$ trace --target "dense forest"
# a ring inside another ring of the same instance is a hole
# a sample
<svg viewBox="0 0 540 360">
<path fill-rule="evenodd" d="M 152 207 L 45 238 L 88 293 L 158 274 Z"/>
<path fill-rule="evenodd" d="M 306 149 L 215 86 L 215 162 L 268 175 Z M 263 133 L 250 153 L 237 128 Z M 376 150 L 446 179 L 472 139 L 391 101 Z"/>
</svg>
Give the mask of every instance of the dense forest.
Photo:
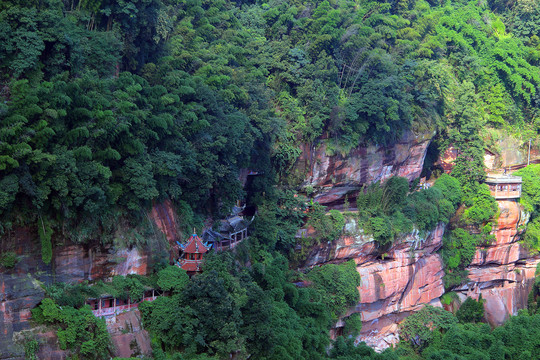
<svg viewBox="0 0 540 360">
<path fill-rule="evenodd" d="M 61 348 L 88 360 L 111 357 L 105 322 L 93 316 L 84 299 L 106 294 L 138 300 L 146 285 L 172 294 L 140 306 L 145 329 L 150 332 L 154 359 L 364 359 L 540 359 L 540 316 L 537 304 L 540 280 L 533 287 L 527 309 L 494 330 L 484 323 L 482 301 L 466 300 L 456 314 L 428 306 L 401 324 L 402 340 L 398 347 L 379 353 L 353 341 L 362 326 L 358 313 L 345 318 L 344 335 L 330 341 L 328 329 L 359 301 L 357 288 L 361 281 L 353 262 L 326 265 L 309 270 L 297 270 L 311 247 L 337 239 L 345 224 L 344 214 L 313 202 L 310 188 L 302 185 L 304 175 L 294 168 L 304 145 L 313 148 L 325 145 L 329 154 L 345 154 L 359 145 L 389 146 L 407 132 L 433 135 L 423 174 L 437 178 L 432 187 L 419 191 L 404 178 L 392 177 L 383 183 L 366 184 L 357 199 L 355 219 L 381 248 L 381 253 L 401 235 L 416 230 L 426 234 L 441 223 L 449 224 L 440 253 L 446 271 L 445 286 L 449 291 L 464 281 L 477 245 L 489 243 L 498 208 L 485 183 L 484 150 L 499 153 L 498 140 L 508 135 L 537 149 L 540 143 L 540 3 L 536 0 L 387 0 L 288 0 L 254 1 L 204 0 L 4 0 L 0 2 L 0 236 L 8 238 L 16 227 L 32 227 L 40 240 L 43 263 L 51 264 L 53 249 L 65 240 L 82 245 L 115 245 L 117 231 L 129 231 L 128 246 L 139 246 L 148 235 L 148 212 L 152 204 L 169 198 L 182 216 L 182 230 L 203 229 L 204 219 L 224 217 L 239 198 L 258 210 L 247 241 L 232 253 L 211 254 L 205 261 L 203 273 L 189 279 L 185 271 L 158 261 L 151 277 L 115 277 L 111 283 L 54 284 L 46 287 L 46 298 L 32 312 L 33 322 L 55 328 Z M 540 252 L 540 165 L 531 165 L 517 173 L 524 178 L 522 204 L 531 217 L 523 242 L 532 253 Z M 459 152 L 451 175 L 441 175 L 432 160 L 451 146 Z M 261 173 L 244 189 L 237 175 L 245 167 Z M 305 224 L 315 229 L 316 237 L 298 239 L 294 235 Z M 1 255 L 0 264 L 8 270 L 18 262 L 13 252 Z M 31 338 L 25 346 L 27 358 L 34 358 L 39 344 Z"/>
</svg>

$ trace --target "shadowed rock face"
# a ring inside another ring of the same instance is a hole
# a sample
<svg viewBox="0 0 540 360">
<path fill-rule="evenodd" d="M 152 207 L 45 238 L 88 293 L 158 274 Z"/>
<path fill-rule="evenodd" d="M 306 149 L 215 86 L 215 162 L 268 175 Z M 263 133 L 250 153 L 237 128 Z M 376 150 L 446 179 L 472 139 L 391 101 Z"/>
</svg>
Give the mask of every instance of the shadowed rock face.
<svg viewBox="0 0 540 360">
<path fill-rule="evenodd" d="M 134 248 L 115 250 L 108 248 L 74 245 L 75 244 L 54 248 L 53 261 L 48 265 L 44 264 L 41 259 L 40 244 L 36 233 L 24 228 L 13 230 L 13 239 L 17 247 L 9 246 L 9 250 L 15 250 L 20 259 L 15 268 L 9 270 L 3 269 L 0 273 L 0 359 L 24 358 L 24 349 L 13 342 L 17 333 L 30 328 L 31 309 L 41 302 L 44 296 L 44 291 L 40 284 L 50 285 L 55 282 L 61 282 L 72 283 L 87 280 L 106 279 L 116 275 L 139 274 L 143 275 L 147 273 L 148 255 Z M 54 348 L 45 351 L 54 358 L 62 358 Z M 51 342 L 45 334 L 45 343 Z M 8 242 L 3 242 L 4 246 L 8 246 Z"/>
<path fill-rule="evenodd" d="M 327 148 L 324 144 L 316 149 L 305 148 L 297 164 L 297 168 L 303 169 L 306 174 L 306 184 L 320 189 L 315 199 L 322 204 L 331 204 L 337 202 L 342 202 L 345 195 L 350 194 L 354 197 L 359 188 L 363 185 L 378 181 L 382 181 L 394 175 L 405 177 L 411 181 L 419 177 L 421 173 L 427 149 L 431 140 L 432 134 L 415 135 L 411 132 L 407 132 L 397 143 L 384 147 L 372 145 L 354 148 L 346 157 L 339 154 L 333 155 L 328 155 Z"/>
<path fill-rule="evenodd" d="M 177 217 L 171 201 L 167 199 L 161 203 L 154 204 L 150 213 L 150 216 L 156 225 L 159 229 L 165 236 L 171 246 L 176 246 L 176 240 L 180 239 L 180 232 L 177 225 Z"/>
</svg>

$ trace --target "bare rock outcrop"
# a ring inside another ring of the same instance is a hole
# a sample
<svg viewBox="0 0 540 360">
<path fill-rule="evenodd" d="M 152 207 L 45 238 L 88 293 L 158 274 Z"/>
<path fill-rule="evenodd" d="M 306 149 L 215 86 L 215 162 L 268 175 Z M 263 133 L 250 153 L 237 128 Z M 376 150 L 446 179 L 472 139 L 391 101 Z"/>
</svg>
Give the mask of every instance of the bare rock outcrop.
<svg viewBox="0 0 540 360">
<path fill-rule="evenodd" d="M 534 282 L 536 267 L 540 260 L 540 256 L 531 256 L 519 241 L 521 233 L 528 220 L 528 215 L 524 213 L 518 202 L 513 200 L 498 200 L 500 214 L 497 225 L 493 231 L 496 238 L 494 242 L 488 245 L 478 248 L 472 261 L 468 268 L 469 274 L 469 282 L 455 290 L 463 300 L 468 296 L 478 299 L 481 294 L 485 302 L 485 318 L 494 326 L 502 324 L 509 316 L 517 314 L 517 311 L 526 307 L 528 294 Z"/>
<path fill-rule="evenodd" d="M 150 217 L 151 217 L 154 223 L 165 236 L 171 246 L 175 246 L 176 245 L 175 241 L 179 239 L 180 235 L 180 232 L 178 228 L 178 224 L 176 212 L 171 201 L 167 199 L 163 202 L 154 204 L 150 213 Z"/>
<path fill-rule="evenodd" d="M 350 219 L 346 225 L 345 235 L 334 242 L 321 247 L 313 251 L 305 264 L 311 266 L 331 262 L 340 262 L 354 258 L 361 278 L 361 284 L 359 288 L 360 302 L 348 311 L 347 316 L 353 313 L 359 313 L 362 320 L 362 330 L 357 340 L 365 342 L 376 349 L 383 349 L 398 342 L 397 324 L 412 311 L 419 310 L 425 303 L 440 306 L 439 297 L 444 293 L 442 261 L 436 252 L 442 245 L 442 238 L 445 228 L 443 224 L 438 225 L 433 231 L 422 235 L 416 231 L 401 238 L 387 250 L 380 250 L 371 237 L 364 234 L 356 225 L 354 219 Z M 339 330 L 334 328 L 333 334 Z"/>
<path fill-rule="evenodd" d="M 124 358 L 129 358 L 142 355 L 146 356 L 150 356 L 152 351 L 149 334 L 142 326 L 140 311 L 136 308 L 107 319 L 107 327 L 108 331 L 111 335 L 111 340 L 114 347 L 114 352 L 116 356 Z"/>
<path fill-rule="evenodd" d="M 385 147 L 373 145 L 354 148 L 347 155 L 335 154 L 330 154 L 325 143 L 315 149 L 305 148 L 297 164 L 297 168 L 304 168 L 306 175 L 305 185 L 310 185 L 318 190 L 315 200 L 326 205 L 342 201 L 347 193 L 353 198 L 361 185 L 378 181 L 382 181 L 392 176 L 402 176 L 407 178 L 411 181 L 419 177 L 421 173 L 427 149 L 431 141 L 432 133 L 416 135 L 409 131 L 404 134 L 396 143 Z"/>
</svg>

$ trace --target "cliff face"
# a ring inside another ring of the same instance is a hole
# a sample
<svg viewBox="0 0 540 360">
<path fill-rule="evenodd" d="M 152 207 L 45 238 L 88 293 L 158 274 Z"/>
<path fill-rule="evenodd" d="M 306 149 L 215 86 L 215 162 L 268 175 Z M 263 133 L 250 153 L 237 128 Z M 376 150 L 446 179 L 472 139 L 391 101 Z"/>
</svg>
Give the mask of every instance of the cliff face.
<svg viewBox="0 0 540 360">
<path fill-rule="evenodd" d="M 24 350 L 15 342 L 20 332 L 30 329 L 31 309 L 42 301 L 44 294 L 42 284 L 49 285 L 55 282 L 64 282 L 71 283 L 86 280 L 105 279 L 116 275 L 139 274 L 147 274 L 149 255 L 136 249 L 120 249 L 89 247 L 74 244 L 55 248 L 53 254 L 53 261 L 48 266 L 41 261 L 40 243 L 35 232 L 24 229 L 15 229 L 13 238 L 17 247 L 10 246 L 8 250 L 15 250 L 20 260 L 13 269 L 0 271 L 0 359 L 9 358 L 19 358 L 24 355 Z M 50 335 L 44 335 L 45 343 L 49 342 Z M 2 243 L 7 246 L 6 242 Z"/>
<path fill-rule="evenodd" d="M 358 339 L 377 349 L 382 349 L 398 342 L 398 323 L 425 304 L 440 306 L 439 297 L 444 293 L 442 261 L 436 252 L 441 246 L 445 228 L 441 224 L 432 232 L 425 234 L 412 233 L 401 237 L 388 249 L 379 249 L 371 237 L 360 230 L 354 219 L 348 219 L 343 236 L 331 243 L 321 245 L 310 253 L 304 266 L 311 267 L 326 263 L 338 263 L 351 259 L 356 262 L 361 281 L 359 288 L 360 302 L 345 314 L 359 313 L 364 324 Z M 30 329 L 30 310 L 42 300 L 44 293 L 40 284 L 50 284 L 54 282 L 73 282 L 108 278 L 115 275 L 146 274 L 151 260 L 150 252 L 132 249 L 70 244 L 55 247 L 52 264 L 46 265 L 41 261 L 40 244 L 36 233 L 26 228 L 12 230 L 11 237 L 0 242 L 0 251 L 15 251 L 20 260 L 14 269 L 0 271 L 0 359 L 22 358 L 25 354 L 21 344 L 24 339 L 24 333 Z M 539 257 L 531 257 L 518 242 L 521 228 L 528 220 L 516 201 L 499 201 L 500 215 L 494 233 L 496 240 L 492 244 L 478 249 L 469 268 L 469 282 L 455 290 L 463 300 L 467 295 L 477 299 L 481 293 L 485 300 L 486 318 L 494 325 L 500 324 L 510 315 L 525 307 Z M 385 179 L 393 175 L 404 176 L 412 180 L 420 175 L 430 136 L 418 136 L 408 133 L 399 142 L 388 148 L 359 147 L 346 156 L 328 155 L 324 146 L 312 152 L 306 150 L 301 159 L 309 174 L 306 184 L 312 184 L 317 190 L 317 200 L 324 204 L 331 204 L 342 201 L 345 194 L 354 194 L 362 184 Z M 148 336 L 140 326 L 138 313 L 134 312 L 109 319 L 108 326 L 119 357 L 146 353 L 148 349 Z M 149 215 L 172 247 L 179 236 L 176 216 L 170 201 L 155 205 Z M 54 333 L 48 332 L 38 335 L 44 344 L 40 349 L 42 358 L 64 359 L 66 354 L 58 349 Z M 445 155 L 450 165 L 452 157 L 450 152 Z"/>
<path fill-rule="evenodd" d="M 354 220 L 349 220 L 344 235 L 332 243 L 314 249 L 304 265 L 309 267 L 327 263 L 338 263 L 352 258 L 356 261 L 358 271 L 361 276 L 360 301 L 347 315 L 355 312 L 360 313 L 363 323 L 362 331 L 358 339 L 377 349 L 383 349 L 398 341 L 398 325 L 410 312 L 415 311 L 425 304 L 440 305 L 439 297 L 444 293 L 442 261 L 436 252 L 442 245 L 444 227 L 439 226 L 431 233 L 421 237 L 416 234 L 409 234 L 399 239 L 390 249 L 383 251 L 379 250 L 373 240 L 356 227 Z M 500 212 L 498 222 L 493 231 L 496 239 L 492 244 L 479 248 L 469 267 L 469 282 L 455 290 L 463 301 L 468 296 L 477 299 L 481 293 L 485 303 L 486 319 L 493 325 L 501 325 L 510 315 L 527 306 L 527 297 L 534 281 L 536 266 L 540 261 L 540 256 L 531 256 L 519 242 L 521 232 L 528 219 L 516 201 L 498 201 Z M 420 175 L 430 138 L 426 136 L 415 137 L 409 132 L 396 144 L 388 148 L 358 147 L 346 156 L 336 155 L 328 156 L 325 145 L 314 151 L 307 150 L 302 156 L 305 164 L 310 164 L 306 184 L 312 185 L 317 192 L 316 200 L 327 205 L 333 205 L 343 201 L 345 194 L 354 197 L 362 184 L 386 179 L 392 175 L 403 176 L 412 180 Z M 447 172 L 451 171 L 457 152 L 451 146 L 440 158 L 438 164 Z M 509 164 L 510 155 L 505 153 L 501 160 L 486 151 L 486 167 L 491 168 L 500 163 Z M 343 325 L 339 321 L 337 327 Z"/>
<path fill-rule="evenodd" d="M 379 249 L 373 239 L 358 228 L 355 219 L 349 218 L 345 227 L 344 235 L 330 244 L 324 244 L 312 250 L 304 266 L 310 267 L 326 263 L 339 263 L 353 258 L 357 265 L 357 270 L 361 277 L 361 285 L 358 289 L 361 301 L 346 314 L 359 313 L 363 323 L 362 330 L 357 340 L 364 341 L 369 345 L 380 350 L 399 342 L 398 324 L 413 311 L 417 311 L 425 304 L 441 306 L 439 299 L 444 292 L 443 278 L 444 274 L 442 260 L 436 251 L 441 247 L 445 228 L 442 223 L 429 233 L 422 236 L 415 232 L 401 237 L 387 250 Z M 496 240 L 490 245 L 478 248 L 469 268 L 469 282 L 454 290 L 463 301 L 468 296 L 477 299 L 481 293 L 485 303 L 485 317 L 493 325 L 500 325 L 511 315 L 526 307 L 528 294 L 534 281 L 536 266 L 540 261 L 540 256 L 532 257 L 519 242 L 520 231 L 528 221 L 528 216 L 522 210 L 518 202 L 511 200 L 498 201 L 500 212 L 497 224 L 493 230 Z M 332 334 L 342 325 L 339 321 Z"/>
<path fill-rule="evenodd" d="M 111 339 L 114 349 L 114 354 L 119 357 L 126 358 L 136 357 L 141 355 L 150 356 L 152 352 L 150 341 L 150 337 L 146 330 L 142 329 L 141 316 L 138 309 L 134 309 L 127 312 L 122 313 L 107 319 L 107 329 L 111 335 Z"/>
<path fill-rule="evenodd" d="M 441 306 L 439 298 L 445 293 L 443 281 L 444 272 L 442 260 L 436 251 L 441 247 L 445 228 L 441 223 L 433 231 L 422 236 L 415 232 L 401 237 L 387 250 L 379 249 L 373 239 L 358 228 L 355 219 L 347 219 L 344 235 L 330 244 L 323 244 L 311 251 L 304 266 L 310 267 L 328 263 L 339 263 L 353 258 L 357 265 L 357 270 L 361 277 L 361 284 L 359 288 L 360 302 L 345 314 L 359 313 L 362 320 L 362 330 L 357 340 L 365 342 L 376 349 L 381 350 L 399 342 L 398 324 L 413 311 L 417 311 L 426 304 Z M 529 219 L 515 200 L 498 201 L 500 212 L 498 222 L 493 231 L 496 239 L 492 244 L 477 249 L 475 256 L 469 267 L 469 282 L 454 290 L 463 301 L 469 296 L 477 300 L 481 293 L 485 303 L 485 317 L 493 325 L 501 325 L 509 316 L 526 307 L 528 294 L 534 281 L 536 266 L 540 261 L 540 256 L 532 257 L 519 242 L 520 231 Z M 340 320 L 331 334 L 335 335 L 339 327 L 343 325 Z"/>
<path fill-rule="evenodd" d="M 488 246 L 478 248 L 474 258 L 468 268 L 470 282 L 455 290 L 463 300 L 467 296 L 477 299 L 481 293 L 485 301 L 485 317 L 493 325 L 500 325 L 511 315 L 515 315 L 519 309 L 525 308 L 527 304 L 527 298 L 535 278 L 536 265 L 540 262 L 540 256 L 531 256 L 519 242 L 521 230 L 528 220 L 528 215 L 522 211 L 518 202 L 510 200 L 498 201 L 500 213 L 497 225 L 493 232 L 496 237 L 495 241 Z"/>
<path fill-rule="evenodd" d="M 397 324 L 412 311 L 419 310 L 425 303 L 440 306 L 439 297 L 444 293 L 442 261 L 436 251 L 441 247 L 444 225 L 437 226 L 435 230 L 422 236 L 415 232 L 402 237 L 389 249 L 381 253 L 371 236 L 366 236 L 357 226 L 354 220 L 349 220 L 346 226 L 344 235 L 330 245 L 316 249 L 309 255 L 306 265 L 310 266 L 330 262 L 341 262 L 353 258 L 357 265 L 357 270 L 361 277 L 361 284 L 359 288 L 360 302 L 346 314 L 359 313 L 362 320 L 362 330 L 358 339 L 377 349 L 383 349 L 398 342 Z"/>
<path fill-rule="evenodd" d="M 30 310 L 42 301 L 44 294 L 43 285 L 49 285 L 55 282 L 71 283 L 111 278 L 112 276 L 134 274 L 147 275 L 152 260 L 150 249 L 142 250 L 135 248 L 115 248 L 111 246 L 102 247 L 98 241 L 91 245 L 67 244 L 53 247 L 53 261 L 47 265 L 41 261 L 41 245 L 36 231 L 26 228 L 16 228 L 11 233 L 10 238 L 4 238 L 1 242 L 0 252 L 14 251 L 20 260 L 13 269 L 0 269 L 0 359 L 24 359 L 24 349 L 22 345 L 25 333 L 34 332 L 42 341 L 43 345 L 40 349 L 41 358 L 54 359 L 65 359 L 65 353 L 59 350 L 53 333 L 41 333 L 32 329 L 29 320 L 31 316 Z M 132 324 L 128 330 L 116 331 L 114 325 L 108 324 L 118 351 L 118 356 L 127 354 L 130 347 L 124 344 L 127 340 L 133 347 L 133 354 L 138 348 L 143 354 L 147 351 L 145 332 L 140 332 L 140 326 L 135 319 L 128 319 L 127 323 Z M 159 209 L 154 207 L 151 215 L 160 230 L 173 240 L 177 224 L 171 219 L 171 212 L 174 213 L 170 204 L 160 204 Z"/>
<path fill-rule="evenodd" d="M 315 200 L 325 205 L 343 201 L 343 197 L 349 193 L 353 198 L 361 185 L 384 180 L 394 175 L 405 177 L 412 181 L 420 176 L 422 169 L 427 148 L 431 140 L 432 134 L 415 135 L 411 132 L 406 132 L 398 142 L 387 147 L 373 146 L 357 147 L 345 156 L 339 154 L 329 155 L 326 144 L 316 149 L 304 149 L 297 165 L 305 170 L 307 176 L 305 185 L 310 185 L 318 190 Z"/>
</svg>

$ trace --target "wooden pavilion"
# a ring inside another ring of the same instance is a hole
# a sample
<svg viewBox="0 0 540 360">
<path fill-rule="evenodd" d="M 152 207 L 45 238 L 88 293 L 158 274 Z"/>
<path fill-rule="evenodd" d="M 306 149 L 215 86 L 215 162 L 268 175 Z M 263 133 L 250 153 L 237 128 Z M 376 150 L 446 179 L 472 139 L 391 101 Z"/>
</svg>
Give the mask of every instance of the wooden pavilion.
<svg viewBox="0 0 540 360">
<path fill-rule="evenodd" d="M 492 174 L 489 174 L 484 182 L 489 186 L 491 194 L 496 200 L 516 199 L 520 198 L 521 194 L 522 182 L 522 178 L 517 176 Z"/>
<path fill-rule="evenodd" d="M 205 244 L 194 232 L 188 240 L 186 244 L 176 243 L 179 245 L 180 249 L 179 259 L 177 260 L 176 265 L 185 270 L 189 276 L 191 276 L 202 271 L 200 266 L 203 259 L 203 255 L 209 251 L 212 246 L 213 245 Z"/>
</svg>

